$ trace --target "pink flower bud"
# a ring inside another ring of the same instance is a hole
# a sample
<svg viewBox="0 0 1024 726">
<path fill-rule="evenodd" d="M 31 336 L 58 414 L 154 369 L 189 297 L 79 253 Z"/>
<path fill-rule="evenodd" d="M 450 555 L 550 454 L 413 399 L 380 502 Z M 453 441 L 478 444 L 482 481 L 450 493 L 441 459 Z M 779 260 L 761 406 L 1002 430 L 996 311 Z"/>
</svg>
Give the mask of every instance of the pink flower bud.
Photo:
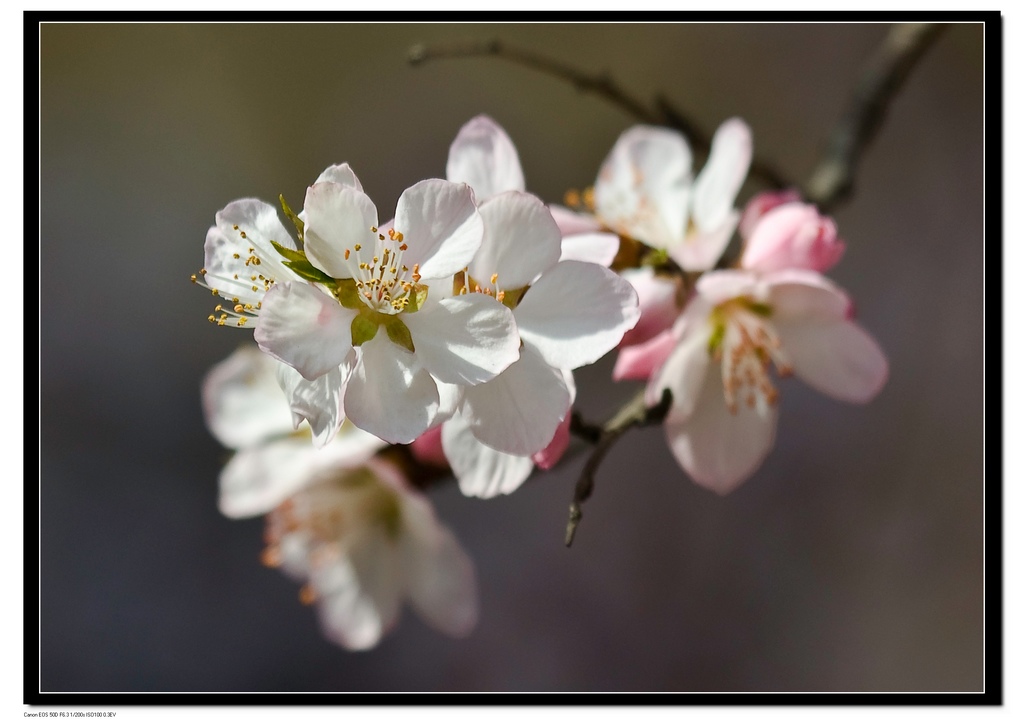
<svg viewBox="0 0 1024 726">
<path fill-rule="evenodd" d="M 772 209 L 788 203 L 801 201 L 799 192 L 794 189 L 780 191 L 768 191 L 757 194 L 747 203 L 739 223 L 739 229 L 742 239 L 749 240 L 759 220 Z"/>
<path fill-rule="evenodd" d="M 845 251 L 845 245 L 837 236 L 836 225 L 831 218 L 820 214 L 814 205 L 792 202 L 777 207 L 760 218 L 748 239 L 741 261 L 742 268 L 762 272 L 770 272 L 786 269 L 806 269 L 824 273 L 837 263 Z"/>
<path fill-rule="evenodd" d="M 416 460 L 422 463 L 441 468 L 448 467 L 448 462 L 443 450 L 441 435 L 441 425 L 428 430 L 410 444 L 411 452 Z"/>
<path fill-rule="evenodd" d="M 550 469 L 562 458 L 568 447 L 570 439 L 571 407 L 558 427 L 552 440 L 544 449 L 532 456 L 533 462 L 540 468 L 544 470 Z"/>
</svg>

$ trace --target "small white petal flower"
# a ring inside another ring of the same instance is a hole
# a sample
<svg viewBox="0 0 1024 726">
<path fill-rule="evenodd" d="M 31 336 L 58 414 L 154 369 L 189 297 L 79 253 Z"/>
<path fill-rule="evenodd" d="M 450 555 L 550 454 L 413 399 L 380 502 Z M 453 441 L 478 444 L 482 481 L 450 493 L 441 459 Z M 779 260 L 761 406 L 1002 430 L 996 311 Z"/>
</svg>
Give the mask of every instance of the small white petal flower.
<svg viewBox="0 0 1024 726">
<path fill-rule="evenodd" d="M 450 531 L 438 522 L 428 501 L 412 489 L 395 466 L 373 456 L 386 443 L 354 427 L 347 427 L 325 448 L 313 448 L 307 431 L 292 432 L 292 414 L 274 379 L 285 366 L 250 348 L 239 350 L 212 370 L 203 384 L 204 409 L 210 429 L 227 446 L 240 448 L 221 474 L 220 510 L 229 517 L 246 517 L 268 514 L 263 564 L 282 567 L 288 574 L 306 583 L 300 594 L 305 602 L 316 603 L 325 636 L 347 649 L 371 649 L 397 620 L 402 600 L 408 600 L 422 619 L 452 637 L 466 635 L 477 621 L 478 603 L 473 565 Z"/>
<path fill-rule="evenodd" d="M 305 602 L 316 603 L 323 631 L 330 640 L 352 651 L 372 648 L 397 622 L 402 601 L 408 600 L 423 620 L 447 635 L 461 637 L 471 632 L 478 618 L 478 599 L 473 564 L 450 531 L 438 522 L 428 500 L 411 488 L 396 467 L 376 457 L 357 469 L 338 469 L 323 475 L 272 511 L 267 519 L 265 563 L 279 565 L 295 579 L 308 582 L 300 594 Z"/>
<path fill-rule="evenodd" d="M 393 443 L 410 443 L 434 422 L 442 411 L 437 382 L 471 386 L 494 378 L 518 358 L 519 343 L 511 311 L 485 295 L 451 298 L 452 276 L 466 267 L 479 247 L 484 230 L 469 186 L 430 179 L 410 187 L 399 199 L 394 222 L 379 226 L 376 209 L 347 167 L 332 167 L 308 190 L 303 211 L 305 235 L 301 279 L 273 286 L 265 294 L 255 335 L 261 349 L 291 366 L 310 382 L 327 375 L 340 378 L 341 410 L 362 428 Z M 328 401 L 333 416 L 334 400 Z"/>
<path fill-rule="evenodd" d="M 294 375 L 294 371 L 263 354 L 254 347 L 243 347 L 214 367 L 205 378 L 202 389 L 203 409 L 208 427 L 223 445 L 237 451 L 220 475 L 220 508 L 228 517 L 246 517 L 265 513 L 305 485 L 318 472 L 338 467 L 361 465 L 385 445 L 384 441 L 350 425 L 341 428 L 341 433 L 321 449 L 313 447 L 310 439 L 314 432 L 291 411 L 278 383 L 280 376 Z"/>
<path fill-rule="evenodd" d="M 694 181 L 691 176 L 692 155 L 685 138 L 674 130 L 650 126 L 634 126 L 621 135 L 601 167 L 594 189 L 594 207 L 598 220 L 608 228 L 666 252 L 686 271 L 700 271 L 712 268 L 722 254 L 741 217 L 733 202 L 748 172 L 752 155 L 751 132 L 742 120 L 734 118 L 723 123 L 715 133 L 706 165 Z"/>
<path fill-rule="evenodd" d="M 697 283 L 697 293 L 673 328 L 674 346 L 669 350 L 659 342 L 657 355 L 665 360 L 648 384 L 647 403 L 653 405 L 667 388 L 672 392 L 672 405 L 665 421 L 666 436 L 675 458 L 697 483 L 723 495 L 732 491 L 756 470 L 773 445 L 777 414 L 777 391 L 768 372 L 772 363 L 782 376 L 793 373 L 818 390 L 842 401 L 865 403 L 878 393 L 888 377 L 888 361 L 876 342 L 850 318 L 851 305 L 847 296 L 825 277 L 808 270 L 787 270 L 761 275 L 751 271 L 729 270 L 705 274 Z"/>
</svg>

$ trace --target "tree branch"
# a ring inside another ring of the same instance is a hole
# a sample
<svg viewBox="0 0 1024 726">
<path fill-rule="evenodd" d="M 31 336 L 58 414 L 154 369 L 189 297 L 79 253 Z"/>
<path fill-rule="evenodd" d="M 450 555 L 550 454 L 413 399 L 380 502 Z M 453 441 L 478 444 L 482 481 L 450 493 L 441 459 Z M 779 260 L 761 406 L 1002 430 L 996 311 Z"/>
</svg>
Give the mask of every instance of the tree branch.
<svg viewBox="0 0 1024 726">
<path fill-rule="evenodd" d="M 466 41 L 442 45 L 417 44 L 410 49 L 407 60 L 413 65 L 420 65 L 431 60 L 488 56 L 498 57 L 542 72 L 567 82 L 582 92 L 594 93 L 620 108 L 642 123 L 671 127 L 681 132 L 693 147 L 703 152 L 710 150 L 711 135 L 704 131 L 694 120 L 672 105 L 663 94 L 655 97 L 653 110 L 620 88 L 607 73 L 589 74 L 545 56 L 506 44 L 496 39 L 481 41 Z M 783 174 L 763 159 L 754 158 L 748 176 L 758 178 L 768 185 L 779 189 L 794 186 Z"/>
<path fill-rule="evenodd" d="M 581 504 L 588 499 L 593 491 L 596 473 L 606 455 L 622 435 L 632 428 L 661 423 L 669 410 L 672 398 L 670 391 L 666 388 L 659 403 L 649 409 L 645 402 L 645 390 L 640 391 L 602 426 L 584 423 L 578 414 L 574 412 L 569 430 L 596 445 L 584 465 L 576 485 L 565 534 L 565 543 L 567 547 L 571 546 L 578 525 L 582 517 Z"/>
<path fill-rule="evenodd" d="M 830 134 L 823 157 L 806 184 L 804 196 L 824 211 L 849 197 L 852 192 L 857 165 L 862 155 L 879 130 L 890 103 L 916 64 L 945 28 L 944 24 L 924 24 L 897 24 L 889 32 L 883 43 L 867 63 L 845 114 Z"/>
</svg>

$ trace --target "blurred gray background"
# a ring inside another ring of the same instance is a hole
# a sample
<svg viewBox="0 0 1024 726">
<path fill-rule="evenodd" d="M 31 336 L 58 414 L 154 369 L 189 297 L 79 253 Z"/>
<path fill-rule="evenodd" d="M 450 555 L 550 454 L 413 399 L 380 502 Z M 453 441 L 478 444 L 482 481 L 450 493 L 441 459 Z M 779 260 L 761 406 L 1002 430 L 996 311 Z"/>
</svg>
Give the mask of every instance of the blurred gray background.
<svg viewBox="0 0 1024 726">
<path fill-rule="evenodd" d="M 604 155 L 632 119 L 603 100 L 530 70 L 493 59 L 449 60 L 411 69 L 405 55 L 412 43 L 497 37 L 591 71 L 609 70 L 621 85 L 646 100 L 660 90 L 709 129 L 734 114 L 753 126 L 756 151 L 796 179 L 806 179 L 865 59 L 887 32 L 883 24 L 345 25 L 43 25 L 41 33 L 41 407 L 41 689 L 51 691 L 406 691 L 410 690 L 967 691 L 983 688 L 982 225 L 982 26 L 954 26 L 937 43 L 906 85 L 860 171 L 856 196 L 835 214 L 848 254 L 832 274 L 857 300 L 858 316 L 891 357 L 891 380 L 876 401 L 862 408 L 840 404 L 785 380 L 777 447 L 751 481 L 725 499 L 692 485 L 677 467 L 658 429 L 631 432 L 607 458 L 571 551 L 561 541 L 581 455 L 534 479 L 512 496 L 486 501 L 464 499 L 450 482 L 431 493 L 438 510 L 476 561 L 483 605 L 479 627 L 467 640 L 447 640 L 406 611 L 398 628 L 371 653 L 350 654 L 322 640 L 313 610 L 299 604 L 296 583 L 260 565 L 262 522 L 225 520 L 216 509 L 216 478 L 225 453 L 205 430 L 199 404 L 200 378 L 252 334 L 207 324 L 214 299 L 187 280 L 202 264 L 204 235 L 217 210 L 240 196 L 301 203 L 305 188 L 330 163 L 349 161 L 385 218 L 403 189 L 422 178 L 443 176 L 448 145 L 463 122 L 484 111 L 503 124 L 517 144 L 530 190 L 549 201 L 592 182 Z M 580 407 L 591 419 L 606 416 L 636 388 L 610 382 L 610 357 L 579 374 Z"/>
</svg>

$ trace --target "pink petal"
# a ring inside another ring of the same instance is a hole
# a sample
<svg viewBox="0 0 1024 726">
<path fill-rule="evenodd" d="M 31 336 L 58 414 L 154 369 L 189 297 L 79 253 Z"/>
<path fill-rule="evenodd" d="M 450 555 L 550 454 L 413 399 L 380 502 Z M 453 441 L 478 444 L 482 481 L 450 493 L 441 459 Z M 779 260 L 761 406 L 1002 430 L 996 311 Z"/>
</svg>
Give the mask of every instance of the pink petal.
<svg viewBox="0 0 1024 726">
<path fill-rule="evenodd" d="M 854 403 L 866 403 L 877 395 L 888 379 L 888 363 L 885 355 L 875 340 L 854 322 L 846 320 L 836 321 L 776 322 L 775 327 L 781 341 L 783 352 L 789 357 L 795 374 L 814 389 L 839 400 Z"/>
<path fill-rule="evenodd" d="M 559 205 L 551 204 L 549 210 L 563 237 L 580 234 L 599 232 L 602 228 L 598 219 L 594 215 L 578 213 Z"/>
<path fill-rule="evenodd" d="M 651 267 L 629 269 L 622 271 L 621 276 L 633 286 L 637 293 L 641 316 L 637 325 L 623 335 L 621 346 L 631 346 L 640 344 L 652 338 L 670 327 L 679 315 L 680 309 L 676 302 L 678 291 L 677 283 L 673 279 L 656 275 Z"/>
<path fill-rule="evenodd" d="M 666 330 L 641 344 L 621 347 L 616 362 L 613 372 L 613 380 L 646 380 L 663 365 L 675 348 L 677 341 L 671 330 Z"/>
<path fill-rule="evenodd" d="M 764 215 L 754 228 L 745 248 L 741 261 L 742 267 L 763 272 L 770 272 L 791 268 L 805 269 L 823 272 L 837 264 L 846 247 L 837 237 L 836 225 L 831 218 L 820 214 L 812 204 L 790 203 L 778 207 Z"/>
<path fill-rule="evenodd" d="M 541 469 L 548 470 L 558 463 L 567 450 L 570 440 L 570 432 L 572 408 L 566 412 L 565 417 L 556 430 L 553 438 L 546 448 L 533 455 L 532 460 Z"/>
<path fill-rule="evenodd" d="M 744 209 L 739 224 L 739 229 L 741 236 L 745 240 L 749 239 L 757 223 L 762 216 L 774 208 L 786 203 L 800 201 L 800 191 L 793 189 L 778 191 L 771 190 L 758 193 L 750 199 Z"/>
<path fill-rule="evenodd" d="M 677 461 L 696 483 L 722 495 L 730 493 L 755 472 L 773 446 L 777 419 L 777 407 L 769 406 L 764 408 L 740 406 L 734 414 L 726 407 L 721 376 L 710 370 L 705 378 L 692 412 L 688 417 L 680 419 L 669 417 L 665 423 L 666 436 L 671 450 Z"/>
<path fill-rule="evenodd" d="M 434 467 L 443 468 L 447 467 L 448 463 L 443 450 L 441 438 L 441 426 L 429 429 L 410 444 L 410 449 L 414 457 L 419 461 Z"/>
</svg>

